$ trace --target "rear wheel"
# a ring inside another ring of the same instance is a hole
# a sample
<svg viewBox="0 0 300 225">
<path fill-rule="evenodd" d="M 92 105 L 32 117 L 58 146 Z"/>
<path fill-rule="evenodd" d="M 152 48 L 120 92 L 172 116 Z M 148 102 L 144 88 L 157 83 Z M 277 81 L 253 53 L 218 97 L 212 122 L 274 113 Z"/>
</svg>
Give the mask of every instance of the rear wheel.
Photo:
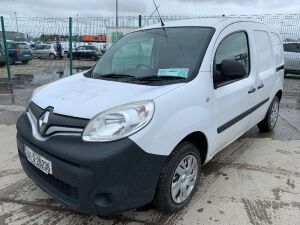
<svg viewBox="0 0 300 225">
<path fill-rule="evenodd" d="M 56 57 L 52 52 L 49 56 L 50 59 L 54 60 Z"/>
<path fill-rule="evenodd" d="M 28 60 L 24 60 L 20 62 L 22 62 L 22 64 L 28 64 L 29 61 Z"/>
<path fill-rule="evenodd" d="M 273 130 L 277 122 L 279 114 L 279 100 L 277 96 L 275 96 L 269 108 L 265 118 L 258 124 L 258 128 L 263 132 L 268 132 Z"/>
<path fill-rule="evenodd" d="M 167 212 L 175 212 L 180 210 L 184 208 L 187 204 L 191 198 L 195 191 L 198 183 L 199 177 L 200 172 L 201 160 L 198 148 L 193 144 L 189 142 L 183 142 L 177 146 L 173 152 L 168 158 L 161 172 L 157 187 L 155 196 L 153 202 L 154 205 L 161 210 Z"/>
</svg>

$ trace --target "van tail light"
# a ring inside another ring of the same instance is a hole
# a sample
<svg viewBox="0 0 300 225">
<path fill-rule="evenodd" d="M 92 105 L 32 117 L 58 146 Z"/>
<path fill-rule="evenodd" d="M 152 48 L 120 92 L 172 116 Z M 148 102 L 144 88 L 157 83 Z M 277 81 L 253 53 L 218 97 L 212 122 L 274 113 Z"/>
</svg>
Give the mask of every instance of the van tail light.
<svg viewBox="0 0 300 225">
<path fill-rule="evenodd" d="M 21 49 L 16 49 L 16 53 L 18 54 L 21 53 Z"/>
</svg>

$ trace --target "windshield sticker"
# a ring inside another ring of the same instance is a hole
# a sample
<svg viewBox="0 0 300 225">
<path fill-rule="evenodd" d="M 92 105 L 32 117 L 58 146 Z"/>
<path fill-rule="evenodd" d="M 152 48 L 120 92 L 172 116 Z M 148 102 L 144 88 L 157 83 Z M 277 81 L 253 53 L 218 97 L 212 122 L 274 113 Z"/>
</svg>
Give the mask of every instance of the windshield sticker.
<svg viewBox="0 0 300 225">
<path fill-rule="evenodd" d="M 187 78 L 188 76 L 189 68 L 169 68 L 165 69 L 159 69 L 158 72 L 158 76 L 173 76 Z"/>
</svg>

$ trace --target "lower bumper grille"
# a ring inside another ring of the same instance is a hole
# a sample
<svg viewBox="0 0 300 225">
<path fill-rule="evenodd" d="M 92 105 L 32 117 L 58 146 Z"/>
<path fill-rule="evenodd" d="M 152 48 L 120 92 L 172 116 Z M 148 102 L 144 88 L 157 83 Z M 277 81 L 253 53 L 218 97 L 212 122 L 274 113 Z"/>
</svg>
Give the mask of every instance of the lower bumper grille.
<svg viewBox="0 0 300 225">
<path fill-rule="evenodd" d="M 78 201 L 79 195 L 79 189 L 76 187 L 70 185 L 58 179 L 51 175 L 48 175 L 44 173 L 37 168 L 28 161 L 28 165 L 32 171 L 44 181 L 47 182 L 48 185 L 53 187 L 54 188 L 58 191 L 70 198 L 74 201 Z"/>
</svg>

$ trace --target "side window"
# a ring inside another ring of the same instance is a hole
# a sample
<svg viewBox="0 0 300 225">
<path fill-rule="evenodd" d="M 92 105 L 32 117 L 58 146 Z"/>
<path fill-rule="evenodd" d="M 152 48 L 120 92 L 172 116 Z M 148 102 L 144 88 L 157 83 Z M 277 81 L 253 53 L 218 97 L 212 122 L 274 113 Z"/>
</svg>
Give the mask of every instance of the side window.
<svg viewBox="0 0 300 225">
<path fill-rule="evenodd" d="M 14 48 L 13 44 L 9 43 L 7 43 L 7 48 L 9 49 L 13 49 Z"/>
<path fill-rule="evenodd" d="M 300 48 L 299 44 L 293 43 L 286 43 L 288 44 L 284 44 L 284 50 L 285 52 L 300 53 Z"/>
<path fill-rule="evenodd" d="M 290 52 L 291 51 L 290 44 L 284 44 L 284 51 L 286 52 Z"/>
<path fill-rule="evenodd" d="M 286 52 L 290 52 L 290 44 L 284 44 L 284 51 Z"/>
<path fill-rule="evenodd" d="M 273 59 L 271 43 L 268 32 L 262 31 L 254 31 L 254 37 L 255 47 L 257 58 L 256 57 L 257 63 L 257 68 L 258 72 L 262 72 L 267 70 L 271 68 L 273 63 Z"/>
<path fill-rule="evenodd" d="M 250 69 L 249 49 L 247 36 L 245 32 L 237 32 L 228 36 L 222 40 L 222 41 L 219 45 L 215 54 L 214 63 L 214 84 L 217 85 L 228 83 L 230 83 L 236 81 L 237 79 L 232 77 L 228 77 L 223 74 L 222 73 L 221 69 L 221 65 L 224 60 L 232 60 L 240 62 L 244 67 L 246 71 L 247 76 L 248 76 Z"/>
</svg>

